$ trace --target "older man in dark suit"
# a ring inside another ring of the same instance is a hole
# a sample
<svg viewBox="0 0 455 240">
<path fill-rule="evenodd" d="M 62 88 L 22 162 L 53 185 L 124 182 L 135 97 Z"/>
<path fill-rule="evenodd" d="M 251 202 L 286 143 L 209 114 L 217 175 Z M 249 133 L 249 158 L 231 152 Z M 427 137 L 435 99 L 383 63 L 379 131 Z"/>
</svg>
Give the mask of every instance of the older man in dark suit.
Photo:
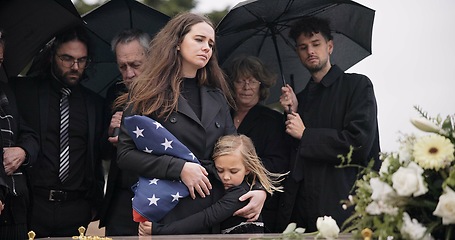
<svg viewBox="0 0 455 240">
<path fill-rule="evenodd" d="M 103 101 L 101 97 L 82 86 L 80 82 L 84 75 L 85 68 L 89 65 L 88 37 L 82 28 L 78 27 L 67 31 L 56 37 L 50 47 L 50 56 L 46 60 L 49 66 L 38 76 L 15 80 L 14 84 L 19 108 L 24 114 L 26 120 L 39 135 L 41 148 L 37 161 L 33 163 L 30 173 L 32 185 L 33 202 L 31 220 L 31 230 L 35 231 L 38 237 L 57 237 L 78 235 L 78 227 L 83 226 L 87 227 L 90 222 L 95 217 L 97 206 L 102 198 L 102 189 L 104 181 L 99 153 L 102 130 L 102 123 Z"/>
<path fill-rule="evenodd" d="M 138 176 L 134 172 L 122 170 L 117 166 L 117 147 L 118 137 L 115 129 L 119 130 L 124 107 L 126 99 L 124 94 L 128 91 L 129 86 L 143 70 L 144 63 L 148 54 L 148 46 L 151 39 L 147 33 L 137 29 L 126 29 L 115 36 L 111 43 L 113 52 L 115 53 L 117 62 L 122 79 L 111 86 L 107 91 L 105 105 L 105 119 L 109 121 L 105 125 L 109 138 L 106 136 L 110 143 L 103 152 L 108 155 L 105 158 L 110 160 L 109 170 L 105 196 L 100 213 L 100 227 L 105 226 L 106 232 L 106 236 L 122 236 L 137 235 L 138 231 L 138 223 L 133 221 L 132 208 L 131 199 L 135 196 L 131 188 L 138 180 Z"/>
</svg>

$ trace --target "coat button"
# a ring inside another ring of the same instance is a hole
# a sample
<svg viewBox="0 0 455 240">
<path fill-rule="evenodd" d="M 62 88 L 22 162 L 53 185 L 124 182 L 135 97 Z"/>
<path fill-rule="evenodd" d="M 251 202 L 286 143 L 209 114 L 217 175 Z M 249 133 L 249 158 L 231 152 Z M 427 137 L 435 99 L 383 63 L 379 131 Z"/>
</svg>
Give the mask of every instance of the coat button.
<svg viewBox="0 0 455 240">
<path fill-rule="evenodd" d="M 172 117 L 171 119 L 170 117 L 170 122 L 172 123 L 176 123 L 177 121 L 176 117 Z"/>
<path fill-rule="evenodd" d="M 219 122 L 215 122 L 215 126 L 218 128 L 222 127 L 221 126 Z"/>
</svg>

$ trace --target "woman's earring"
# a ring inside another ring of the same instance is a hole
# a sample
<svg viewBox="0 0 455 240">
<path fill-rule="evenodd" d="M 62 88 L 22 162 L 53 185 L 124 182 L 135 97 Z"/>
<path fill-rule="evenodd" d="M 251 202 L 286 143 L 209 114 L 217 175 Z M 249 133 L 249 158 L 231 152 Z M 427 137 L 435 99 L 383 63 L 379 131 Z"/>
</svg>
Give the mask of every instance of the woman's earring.
<svg viewBox="0 0 455 240">
<path fill-rule="evenodd" d="M 177 51 L 181 50 L 180 49 L 180 46 L 177 46 Z"/>
</svg>

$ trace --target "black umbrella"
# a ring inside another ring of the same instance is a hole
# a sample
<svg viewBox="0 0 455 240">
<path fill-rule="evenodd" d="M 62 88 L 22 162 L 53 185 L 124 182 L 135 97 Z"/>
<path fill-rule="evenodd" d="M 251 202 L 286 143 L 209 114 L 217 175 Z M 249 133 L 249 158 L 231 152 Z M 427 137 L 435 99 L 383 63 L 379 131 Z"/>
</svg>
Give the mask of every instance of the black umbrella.
<svg viewBox="0 0 455 240">
<path fill-rule="evenodd" d="M 104 96 L 108 87 L 120 77 L 116 62 L 116 58 L 111 50 L 110 42 L 116 34 L 125 29 L 134 28 L 140 29 L 148 33 L 153 36 L 157 32 L 168 22 L 169 18 L 168 16 L 148 6 L 133 0 L 111 0 L 88 13 L 83 16 L 83 20 L 86 22 L 86 26 L 91 36 L 91 46 L 92 61 L 87 71 L 89 81 L 83 83 L 84 85 L 103 96 Z"/>
<path fill-rule="evenodd" d="M 223 67 L 229 67 L 230 60 L 239 55 L 253 55 L 258 57 L 278 74 L 282 83 L 271 89 L 271 95 L 265 103 L 272 103 L 277 102 L 281 93 L 280 87 L 288 81 L 297 93 L 302 90 L 310 78 L 310 74 L 304 67 L 295 51 L 295 42 L 288 37 L 289 29 L 293 22 L 303 17 L 314 16 L 329 19 L 334 37 L 334 50 L 331 56 L 331 64 L 338 64 L 344 71 L 371 54 L 371 45 L 374 10 L 373 10 L 350 0 L 251 0 L 242 2 L 233 7 L 218 25 L 216 29 L 219 60 Z"/>
<path fill-rule="evenodd" d="M 1 78 L 17 76 L 43 47 L 47 43 L 57 34 L 66 28 L 82 24 L 82 20 L 79 15 L 71 0 L 2 0 L 0 3 L 0 28 L 5 29 L 5 39 L 6 43 L 5 54 L 5 61 L 0 72 Z"/>
</svg>

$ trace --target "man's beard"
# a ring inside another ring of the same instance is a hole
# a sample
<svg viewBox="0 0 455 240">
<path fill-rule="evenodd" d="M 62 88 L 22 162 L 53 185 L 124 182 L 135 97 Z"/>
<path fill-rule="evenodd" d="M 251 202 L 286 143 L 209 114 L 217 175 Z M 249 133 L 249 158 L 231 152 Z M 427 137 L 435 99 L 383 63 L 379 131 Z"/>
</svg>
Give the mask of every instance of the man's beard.
<svg viewBox="0 0 455 240">
<path fill-rule="evenodd" d="M 56 65 L 58 64 L 54 64 L 53 69 L 53 71 L 58 80 L 62 82 L 64 84 L 69 87 L 78 85 L 81 79 L 82 76 L 83 75 L 76 70 L 70 69 L 71 70 L 63 74 L 63 71 Z M 69 77 L 69 75 L 77 75 L 77 78 L 73 77 L 75 76 Z"/>
<path fill-rule="evenodd" d="M 319 64 L 315 66 L 306 66 L 307 70 L 311 73 L 315 73 L 320 71 L 321 69 L 322 71 L 322 65 L 319 65 Z"/>
<path fill-rule="evenodd" d="M 311 74 L 316 73 L 322 70 L 327 63 L 327 61 L 323 61 L 325 62 L 319 62 L 319 64 L 308 66 L 310 65 L 305 64 L 305 66 L 310 73 Z"/>
</svg>

